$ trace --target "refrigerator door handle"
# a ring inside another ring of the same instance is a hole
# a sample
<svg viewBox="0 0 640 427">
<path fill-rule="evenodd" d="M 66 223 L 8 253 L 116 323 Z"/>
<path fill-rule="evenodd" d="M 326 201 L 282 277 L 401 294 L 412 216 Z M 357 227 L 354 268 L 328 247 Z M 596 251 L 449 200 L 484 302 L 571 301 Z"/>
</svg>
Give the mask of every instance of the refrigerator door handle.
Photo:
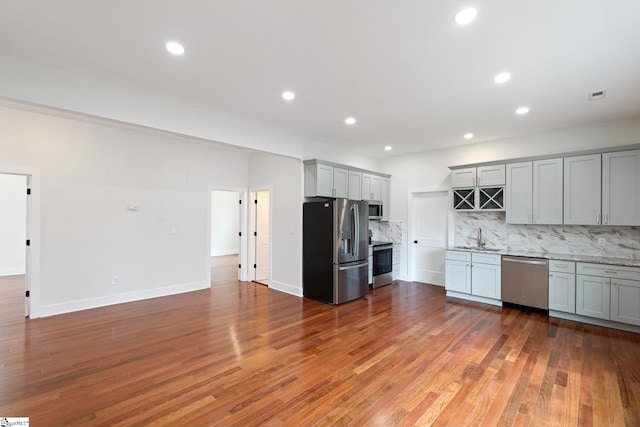
<svg viewBox="0 0 640 427">
<path fill-rule="evenodd" d="M 353 264 L 346 266 L 339 266 L 337 270 L 342 271 L 360 268 L 366 266 L 368 266 L 368 261 L 366 260 L 361 262 L 360 262 L 357 264 Z"/>
<path fill-rule="evenodd" d="M 355 258 L 358 258 L 359 246 L 360 246 L 359 241 L 360 243 L 359 228 L 359 208 L 358 204 L 354 204 L 353 207 L 354 220 L 353 222 L 355 231 L 354 234 L 355 239 L 353 247 L 353 254 Z"/>
</svg>

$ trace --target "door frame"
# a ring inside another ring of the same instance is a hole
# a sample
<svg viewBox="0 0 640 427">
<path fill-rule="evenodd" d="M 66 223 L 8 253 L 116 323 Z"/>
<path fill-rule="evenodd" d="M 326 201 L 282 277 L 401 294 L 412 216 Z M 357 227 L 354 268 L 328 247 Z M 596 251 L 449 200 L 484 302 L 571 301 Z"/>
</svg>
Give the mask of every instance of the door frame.
<svg viewBox="0 0 640 427">
<path fill-rule="evenodd" d="M 19 175 L 26 176 L 27 180 L 27 188 L 31 189 L 30 195 L 27 199 L 26 237 L 30 242 L 30 246 L 25 246 L 25 317 L 36 318 L 40 317 L 39 303 L 40 299 L 40 257 L 41 239 L 40 227 L 41 177 L 39 169 L 21 166 L 0 164 L 0 173 L 10 175 Z M 26 296 L 29 291 L 29 297 Z"/>
<path fill-rule="evenodd" d="M 239 216 L 240 214 L 239 224 L 241 236 L 239 236 L 240 242 L 238 262 L 241 266 L 238 273 L 238 280 L 243 281 L 247 281 L 249 272 L 247 251 L 248 247 L 247 215 L 248 205 L 247 201 L 248 197 L 248 193 L 246 188 L 238 187 L 230 187 L 209 185 L 207 195 L 207 242 L 206 259 L 207 283 L 211 284 L 211 217 L 212 191 L 226 191 L 238 193 L 241 203 L 239 203 Z"/>
<path fill-rule="evenodd" d="M 413 187 L 408 189 L 407 232 L 408 256 L 407 263 L 407 274 L 411 281 L 416 281 L 416 276 L 415 265 L 416 249 L 413 243 L 414 230 L 415 226 L 413 215 L 413 211 L 415 203 L 414 201 L 416 194 L 421 193 L 447 192 L 448 201 L 447 218 L 447 227 L 445 239 L 445 249 L 453 240 L 454 233 L 452 212 L 451 207 L 451 188 L 448 186 L 436 186 L 434 187 Z"/>
<path fill-rule="evenodd" d="M 269 242 L 268 246 L 269 260 L 269 275 L 268 280 L 270 284 L 272 280 L 272 235 L 273 207 L 273 191 L 272 186 L 263 186 L 259 187 L 253 187 L 249 188 L 249 204 L 255 206 L 253 201 L 256 200 L 257 193 L 263 191 L 269 191 Z M 253 208 L 249 210 L 249 216 L 248 220 L 249 230 L 248 235 L 249 239 L 248 252 L 248 266 L 251 266 L 249 273 L 249 281 L 256 281 L 256 269 L 252 267 L 256 262 L 257 239 L 254 233 L 256 225 L 256 209 Z"/>
</svg>

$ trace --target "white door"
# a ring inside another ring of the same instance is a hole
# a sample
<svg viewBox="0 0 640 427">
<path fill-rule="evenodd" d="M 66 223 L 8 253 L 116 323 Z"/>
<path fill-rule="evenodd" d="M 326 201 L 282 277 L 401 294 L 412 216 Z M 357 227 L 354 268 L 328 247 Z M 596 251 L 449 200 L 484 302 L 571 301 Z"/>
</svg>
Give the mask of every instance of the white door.
<svg viewBox="0 0 640 427">
<path fill-rule="evenodd" d="M 414 281 L 444 286 L 445 266 L 445 253 L 447 234 L 447 221 L 449 197 L 447 191 L 432 191 L 434 192 L 413 193 L 412 198 L 412 227 L 411 232 L 413 268 L 412 275 Z"/>
<path fill-rule="evenodd" d="M 256 254 L 256 271 L 255 281 L 268 285 L 269 277 L 269 269 L 270 261 L 269 257 L 270 223 L 269 215 L 270 205 L 270 192 L 267 190 L 256 192 Z"/>
</svg>

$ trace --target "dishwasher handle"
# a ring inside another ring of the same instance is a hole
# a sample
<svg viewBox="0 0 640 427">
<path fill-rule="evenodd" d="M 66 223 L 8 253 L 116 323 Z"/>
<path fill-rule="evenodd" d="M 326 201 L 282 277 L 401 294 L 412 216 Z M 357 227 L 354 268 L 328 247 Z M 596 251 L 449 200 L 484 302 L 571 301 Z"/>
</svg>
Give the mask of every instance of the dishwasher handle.
<svg viewBox="0 0 640 427">
<path fill-rule="evenodd" d="M 502 261 L 512 262 L 517 263 L 532 265 L 548 265 L 548 260 L 524 258 L 525 257 L 515 257 L 503 256 Z"/>
</svg>

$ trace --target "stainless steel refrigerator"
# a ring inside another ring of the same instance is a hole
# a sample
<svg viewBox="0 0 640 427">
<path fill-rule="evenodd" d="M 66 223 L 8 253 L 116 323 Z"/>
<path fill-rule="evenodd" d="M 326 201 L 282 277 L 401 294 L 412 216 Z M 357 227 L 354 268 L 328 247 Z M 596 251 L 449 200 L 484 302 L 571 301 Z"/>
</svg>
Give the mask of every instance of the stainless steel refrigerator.
<svg viewBox="0 0 640 427">
<path fill-rule="evenodd" d="M 368 202 L 338 199 L 324 201 L 303 203 L 303 292 L 304 296 L 334 305 L 343 303 L 363 297 L 368 294 Z"/>
</svg>

